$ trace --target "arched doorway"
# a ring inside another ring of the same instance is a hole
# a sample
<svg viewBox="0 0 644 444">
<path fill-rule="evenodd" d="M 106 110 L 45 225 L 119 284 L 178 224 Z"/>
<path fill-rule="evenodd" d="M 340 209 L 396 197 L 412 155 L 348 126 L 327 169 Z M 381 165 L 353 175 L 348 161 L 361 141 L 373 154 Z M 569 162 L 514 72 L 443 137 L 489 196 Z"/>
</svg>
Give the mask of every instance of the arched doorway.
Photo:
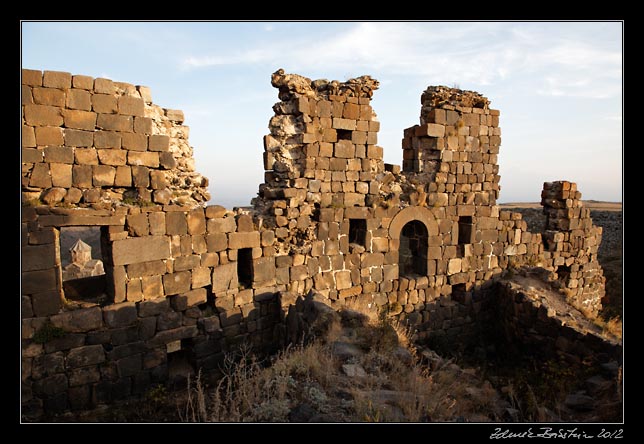
<svg viewBox="0 0 644 444">
<path fill-rule="evenodd" d="M 427 207 L 411 206 L 403 209 L 394 216 L 389 226 L 389 238 L 394 241 L 394 253 L 397 253 L 398 265 L 394 279 L 405 276 L 427 276 L 430 271 L 435 270 L 434 259 L 428 260 L 429 253 L 428 248 L 428 236 L 439 236 L 439 227 L 432 212 Z M 408 249 L 403 254 L 406 258 L 404 268 L 402 264 L 401 247 Z M 405 238 L 403 241 L 403 232 L 405 228 Z M 422 228 L 417 226 L 422 224 Z"/>
<path fill-rule="evenodd" d="M 400 276 L 410 277 L 427 275 L 428 230 L 423 223 L 417 220 L 413 220 L 404 225 L 401 231 L 400 237 L 399 256 L 399 268 Z"/>
</svg>

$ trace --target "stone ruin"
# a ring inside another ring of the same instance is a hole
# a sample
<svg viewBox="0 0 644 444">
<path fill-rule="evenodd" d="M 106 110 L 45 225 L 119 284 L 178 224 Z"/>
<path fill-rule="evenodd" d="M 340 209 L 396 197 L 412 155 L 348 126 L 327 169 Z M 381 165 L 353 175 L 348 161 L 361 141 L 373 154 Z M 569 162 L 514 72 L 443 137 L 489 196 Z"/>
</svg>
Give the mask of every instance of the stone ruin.
<svg viewBox="0 0 644 444">
<path fill-rule="evenodd" d="M 281 346 L 292 333 L 285 321 L 304 295 L 312 293 L 335 309 L 351 303 L 373 311 L 383 311 L 414 328 L 419 342 L 439 334 L 458 343 L 474 325 L 492 318 L 487 290 L 508 270 L 527 266 L 543 268 L 571 305 L 592 318 L 600 311 L 605 282 L 596 255 L 603 231 L 593 224 L 574 183 L 563 181 L 545 183 L 541 198 L 548 222 L 541 233 L 529 233 L 520 213 L 500 210 L 496 202 L 500 192 L 498 157 L 501 135 L 499 114 L 481 94 L 441 86 L 426 88 L 421 97 L 420 123 L 404 130 L 402 166 L 385 164 L 377 138 L 380 125 L 369 102 L 379 83 L 367 75 L 344 82 L 310 79 L 278 70 L 271 80 L 279 95 L 264 143 L 265 178 L 249 209 L 208 205 L 207 179 L 196 172 L 183 112 L 154 105 L 147 87 L 61 72 L 26 70 L 22 71 L 22 406 L 26 418 L 69 409 L 83 409 L 145 392 L 152 384 L 166 381 L 178 359 L 188 360 L 195 369 L 217 369 L 226 352 L 246 342 L 266 351 Z M 64 290 L 59 241 L 61 226 L 100 226 L 106 303 L 70 299 Z"/>
</svg>

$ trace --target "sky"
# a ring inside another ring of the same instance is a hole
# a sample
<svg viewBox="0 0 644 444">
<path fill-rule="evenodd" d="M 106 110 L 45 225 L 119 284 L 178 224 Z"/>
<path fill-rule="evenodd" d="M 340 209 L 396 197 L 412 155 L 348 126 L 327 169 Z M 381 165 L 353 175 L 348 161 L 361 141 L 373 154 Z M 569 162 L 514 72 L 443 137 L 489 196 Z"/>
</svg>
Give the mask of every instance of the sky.
<svg viewBox="0 0 644 444">
<path fill-rule="evenodd" d="M 270 85 L 270 75 L 279 68 L 314 79 L 344 80 L 366 74 L 380 80 L 380 88 L 374 94 L 372 103 L 381 125 L 377 143 L 384 148 L 384 161 L 400 165 L 402 161 L 401 141 L 403 129 L 419 123 L 421 93 L 430 85 L 443 85 L 477 91 L 491 100 L 491 108 L 501 110 L 502 142 L 499 157 L 501 188 L 499 202 L 539 201 L 543 181 L 562 180 L 576 181 L 584 199 L 622 201 L 623 123 L 623 24 L 619 22 L 23 22 L 21 28 L 22 68 L 63 71 L 151 87 L 153 102 L 163 107 L 184 110 L 197 170 L 210 179 L 211 203 L 228 207 L 248 205 L 263 180 L 262 145 L 279 91 Z"/>
</svg>

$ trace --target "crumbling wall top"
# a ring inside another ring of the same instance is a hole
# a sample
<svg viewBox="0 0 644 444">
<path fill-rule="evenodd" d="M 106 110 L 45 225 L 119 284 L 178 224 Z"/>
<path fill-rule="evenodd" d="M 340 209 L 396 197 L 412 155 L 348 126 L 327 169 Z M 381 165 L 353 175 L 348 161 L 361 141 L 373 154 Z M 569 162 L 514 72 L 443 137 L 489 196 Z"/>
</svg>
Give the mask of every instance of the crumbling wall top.
<svg viewBox="0 0 644 444">
<path fill-rule="evenodd" d="M 429 86 L 421 96 L 421 104 L 425 106 L 431 106 L 437 108 L 442 108 L 446 105 L 466 107 L 487 109 L 491 101 L 477 92 L 446 87 L 447 86 Z"/>
<path fill-rule="evenodd" d="M 378 89 L 379 82 L 367 75 L 362 76 L 342 82 L 335 80 L 330 81 L 325 79 L 312 80 L 306 77 L 296 74 L 286 74 L 282 68 L 272 74 L 271 81 L 272 85 L 280 90 L 279 95 L 280 100 L 287 101 L 293 93 L 312 98 L 314 97 L 325 98 L 331 95 L 364 98 L 371 98 L 374 90 Z"/>
</svg>

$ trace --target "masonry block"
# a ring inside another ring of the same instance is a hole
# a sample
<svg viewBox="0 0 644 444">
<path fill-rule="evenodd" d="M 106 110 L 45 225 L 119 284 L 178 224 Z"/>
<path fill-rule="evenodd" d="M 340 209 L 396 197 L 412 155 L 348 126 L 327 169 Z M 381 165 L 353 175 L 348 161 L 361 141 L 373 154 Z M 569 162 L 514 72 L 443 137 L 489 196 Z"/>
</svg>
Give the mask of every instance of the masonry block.
<svg viewBox="0 0 644 444">
<path fill-rule="evenodd" d="M 170 245 L 169 238 L 165 236 L 144 236 L 146 237 L 133 238 L 114 241 L 112 245 L 112 257 L 114 265 L 124 265 L 161 259 L 166 259 L 170 257 Z"/>
<path fill-rule="evenodd" d="M 163 275 L 163 281 L 164 291 L 166 296 L 178 294 L 185 293 L 189 291 L 191 286 L 191 275 L 190 271 L 182 271 L 180 272 L 167 274 Z"/>
</svg>

